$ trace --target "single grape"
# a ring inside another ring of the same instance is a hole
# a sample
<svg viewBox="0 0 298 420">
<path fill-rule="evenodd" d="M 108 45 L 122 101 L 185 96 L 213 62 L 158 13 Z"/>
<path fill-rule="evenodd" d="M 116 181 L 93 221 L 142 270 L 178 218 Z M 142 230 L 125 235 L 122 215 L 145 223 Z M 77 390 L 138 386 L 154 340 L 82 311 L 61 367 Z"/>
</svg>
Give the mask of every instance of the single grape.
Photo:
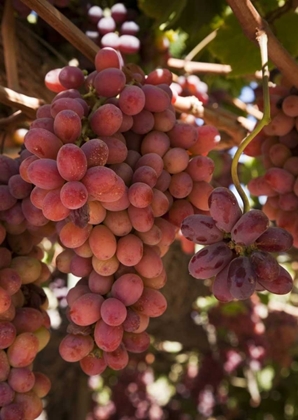
<svg viewBox="0 0 298 420">
<path fill-rule="evenodd" d="M 87 293 L 77 298 L 72 304 L 71 303 L 69 314 L 71 320 L 76 324 L 82 326 L 86 326 L 91 325 L 96 322 L 101 318 L 101 307 L 104 301 L 104 299 L 101 295 L 92 293 Z"/>
<path fill-rule="evenodd" d="M 232 240 L 239 244 L 247 246 L 253 243 L 268 229 L 269 225 L 269 221 L 267 217 L 261 210 L 257 210 L 253 209 L 243 214 L 239 220 L 235 224 L 231 232 L 231 236 Z"/>
<path fill-rule="evenodd" d="M 132 273 L 127 273 L 119 277 L 114 283 L 112 287 L 111 292 L 112 296 L 120 300 L 126 306 L 130 306 L 134 304 L 138 300 L 142 294 L 144 286 L 141 277 L 136 274 Z"/>
<path fill-rule="evenodd" d="M 228 278 L 229 289 L 232 296 L 236 299 L 240 299 L 240 300 L 249 298 L 255 290 L 256 282 L 257 277 L 252 265 L 250 258 L 244 256 L 240 256 L 235 258 L 231 261 L 229 265 Z"/>
<path fill-rule="evenodd" d="M 197 252 L 191 259 L 188 266 L 190 274 L 195 278 L 200 279 L 207 279 L 217 275 L 222 270 L 229 264 L 233 257 L 233 253 L 226 243 L 221 241 L 214 244 L 208 245 L 202 249 Z"/>
<path fill-rule="evenodd" d="M 189 216 L 183 220 L 181 227 L 182 234 L 188 239 L 198 244 L 207 245 L 218 242 L 223 240 L 224 236 L 224 232 L 220 230 L 216 227 L 216 223 L 211 216 L 202 215 L 198 214 L 194 214 Z"/>
</svg>

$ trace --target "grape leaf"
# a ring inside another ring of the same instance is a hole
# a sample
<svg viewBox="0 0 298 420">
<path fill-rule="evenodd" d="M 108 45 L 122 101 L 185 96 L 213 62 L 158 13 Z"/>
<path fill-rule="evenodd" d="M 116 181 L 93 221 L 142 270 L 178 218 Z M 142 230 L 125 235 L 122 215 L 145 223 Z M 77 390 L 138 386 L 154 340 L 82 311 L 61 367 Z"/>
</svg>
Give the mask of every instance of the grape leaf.
<svg viewBox="0 0 298 420">
<path fill-rule="evenodd" d="M 216 37 L 209 45 L 209 51 L 222 63 L 231 65 L 232 69 L 231 76 L 241 76 L 255 73 L 255 71 L 260 70 L 261 65 L 259 48 L 255 44 L 246 38 L 235 16 L 232 14 L 225 19 L 223 24 L 219 29 Z"/>
<path fill-rule="evenodd" d="M 167 27 L 171 22 L 171 24 L 178 19 L 182 11 L 185 7 L 187 3 L 187 0 L 138 0 L 138 6 L 141 11 L 148 16 L 156 20 L 156 26 L 163 24 Z"/>
<path fill-rule="evenodd" d="M 206 35 L 212 31 L 209 25 L 212 20 L 217 15 L 221 14 L 224 4 L 221 0 L 188 0 L 187 5 L 182 11 L 178 19 L 175 23 L 175 27 L 176 25 L 188 34 L 190 40 L 196 43 L 202 39 L 201 32 L 203 26 L 207 26 L 210 29 L 204 29 Z"/>
<path fill-rule="evenodd" d="M 274 21 L 274 32 L 276 36 L 283 45 L 288 51 L 291 55 L 296 56 L 298 55 L 298 47 L 297 38 L 292 34 L 295 34 L 298 26 L 298 15 L 294 12 L 288 12 L 280 17 L 280 18 Z"/>
</svg>

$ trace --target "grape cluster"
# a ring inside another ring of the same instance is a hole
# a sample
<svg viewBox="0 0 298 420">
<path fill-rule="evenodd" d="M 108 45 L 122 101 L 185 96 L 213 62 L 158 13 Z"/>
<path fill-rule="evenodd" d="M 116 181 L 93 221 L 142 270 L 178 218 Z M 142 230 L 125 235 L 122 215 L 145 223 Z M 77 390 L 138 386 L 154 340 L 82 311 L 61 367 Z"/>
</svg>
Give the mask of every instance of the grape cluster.
<svg viewBox="0 0 298 420">
<path fill-rule="evenodd" d="M 276 294 L 285 294 L 291 291 L 293 282 L 290 275 L 277 261 L 271 252 L 282 252 L 287 250 L 292 246 L 293 238 L 286 230 L 278 227 L 269 226 L 269 218 L 260 210 L 253 209 L 243 214 L 234 194 L 228 188 L 218 187 L 213 190 L 209 197 L 209 215 L 190 215 L 182 222 L 181 229 L 183 236 L 197 244 L 206 245 L 191 258 L 189 265 L 189 271 L 192 276 L 199 279 L 207 279 L 215 277 L 212 285 L 213 293 L 218 300 L 227 302 L 236 299 L 247 299 L 256 291 L 266 290 Z"/>
<path fill-rule="evenodd" d="M 79 361 L 84 371 L 91 375 L 100 373 L 108 366 L 116 370 L 125 367 L 128 362 L 128 352 L 142 352 L 150 345 L 150 339 L 146 331 L 150 318 L 159 316 L 167 309 L 166 301 L 160 290 L 167 281 L 162 259 L 176 237 L 183 218 L 196 213 L 206 213 L 209 209 L 208 198 L 213 188 L 210 184 L 214 167 L 212 160 L 205 155 L 219 140 L 219 132 L 212 126 L 197 127 L 177 121 L 172 103 L 175 99 L 171 89 L 172 73 L 165 69 L 157 69 L 147 75 L 136 65 L 123 66 L 119 52 L 109 47 L 100 49 L 95 58 L 95 70 L 86 77 L 79 68 L 69 66 L 49 72 L 44 79 L 47 87 L 57 93 L 52 102 L 39 108 L 37 115 L 24 139 L 25 149 L 21 152 L 20 178 L 31 186 L 30 209 L 34 209 L 34 223 L 43 226 L 54 224 L 59 243 L 65 249 L 56 259 L 57 268 L 64 273 L 71 273 L 81 279 L 67 295 L 69 324 L 68 333 L 61 343 L 60 352 L 64 359 L 72 362 Z"/>
<path fill-rule="evenodd" d="M 34 213 L 31 207 L 30 196 L 32 185 L 24 181 L 19 174 L 19 159 L 14 160 L 4 155 L 0 155 L 0 292 L 0 417 L 4 420 L 20 420 L 25 419 L 34 420 L 43 410 L 42 399 L 50 391 L 50 381 L 43 373 L 32 371 L 32 364 L 38 352 L 42 350 L 48 342 L 50 337 L 50 321 L 46 311 L 47 305 L 47 299 L 41 285 L 50 278 L 51 273 L 47 265 L 43 261 L 43 251 L 38 245 L 45 235 L 45 231 L 40 229 L 35 223 Z"/>
<path fill-rule="evenodd" d="M 178 95 L 183 96 L 194 96 L 198 98 L 203 104 L 207 104 L 209 99 L 208 94 L 208 88 L 207 84 L 200 79 L 197 75 L 191 74 L 193 75 L 187 75 L 179 76 L 176 81 L 172 83 L 172 88 Z"/>
<path fill-rule="evenodd" d="M 265 170 L 264 174 L 253 179 L 248 183 L 248 187 L 251 194 L 255 196 L 264 196 L 268 198 L 263 206 L 263 210 L 270 220 L 274 221 L 279 226 L 285 229 L 293 235 L 293 246 L 298 247 L 298 220 L 297 216 L 298 204 L 298 134 L 297 130 L 298 126 L 298 99 L 297 92 L 292 92 L 282 86 L 271 88 L 272 114 L 272 120 L 262 131 L 245 152 L 253 156 L 258 156 L 262 155 L 262 160 Z"/>
<path fill-rule="evenodd" d="M 123 3 L 116 3 L 109 9 L 103 10 L 100 6 L 94 5 L 89 8 L 87 14 L 90 26 L 86 32 L 86 35 L 99 45 L 102 47 L 110 47 L 118 50 L 121 54 L 128 55 L 137 53 L 140 48 L 140 41 L 136 36 L 140 30 L 139 26 L 135 21 L 136 16 L 135 11 L 127 9 Z"/>
</svg>

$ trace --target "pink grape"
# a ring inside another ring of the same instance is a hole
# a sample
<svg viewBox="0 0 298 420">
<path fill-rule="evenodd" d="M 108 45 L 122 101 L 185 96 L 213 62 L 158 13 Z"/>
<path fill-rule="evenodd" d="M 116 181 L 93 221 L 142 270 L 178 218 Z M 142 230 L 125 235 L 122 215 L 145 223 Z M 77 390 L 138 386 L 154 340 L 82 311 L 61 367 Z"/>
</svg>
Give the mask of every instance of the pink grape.
<svg viewBox="0 0 298 420">
<path fill-rule="evenodd" d="M 132 178 L 132 182 L 135 183 L 140 182 L 144 183 L 148 185 L 152 188 L 155 186 L 158 178 L 156 172 L 152 167 L 144 165 L 137 168 L 133 173 Z"/>
<path fill-rule="evenodd" d="M 61 85 L 67 89 L 77 89 L 81 87 L 83 85 L 84 81 L 84 74 L 80 68 L 72 66 L 66 66 L 61 69 L 61 70 L 58 77 L 61 84 Z"/>
<path fill-rule="evenodd" d="M 189 160 L 189 156 L 186 150 L 181 148 L 176 147 L 168 150 L 163 157 L 164 167 L 170 174 L 175 174 L 179 173 L 183 171 L 187 168 Z"/>
<path fill-rule="evenodd" d="M 18 174 L 11 176 L 8 182 L 8 186 L 10 194 L 14 197 L 18 199 L 22 199 L 27 197 L 31 192 L 32 188 L 32 185 L 31 185 L 22 179 L 22 177 Z"/>
<path fill-rule="evenodd" d="M 104 224 L 112 231 L 114 235 L 122 237 L 123 236 L 125 236 L 131 232 L 132 228 L 132 224 L 129 216 L 127 211 L 125 210 L 121 210 L 123 211 L 108 211 L 104 220 Z"/>
<path fill-rule="evenodd" d="M 126 348 L 129 352 L 136 353 L 141 353 L 147 350 L 150 344 L 150 337 L 148 333 L 146 332 L 138 333 L 138 334 L 131 332 L 125 332 L 123 336 L 123 342 Z"/>
<path fill-rule="evenodd" d="M 15 396 L 14 402 L 21 406 L 23 415 L 23 419 L 35 419 L 41 415 L 43 409 L 43 405 L 41 400 L 32 390 L 25 393 L 16 393 Z"/>
<path fill-rule="evenodd" d="M 111 17 L 103 17 L 98 21 L 97 26 L 98 32 L 102 35 L 103 35 L 110 32 L 114 32 L 116 28 L 116 24 L 113 18 Z"/>
<path fill-rule="evenodd" d="M 269 226 L 269 221 L 267 217 L 261 210 L 257 210 L 253 209 L 243 214 L 239 220 L 235 224 L 231 232 L 231 236 L 232 240 L 239 244 L 247 246 L 253 243 L 266 231 Z"/>
<path fill-rule="evenodd" d="M 87 202 L 88 198 L 88 192 L 85 186 L 81 182 L 77 181 L 69 181 L 64 184 L 61 189 L 60 194 L 60 199 L 62 204 L 68 209 L 72 210 L 77 209 L 83 206 Z"/>
<path fill-rule="evenodd" d="M 204 125 L 197 127 L 197 131 L 198 135 L 197 140 L 195 144 L 188 149 L 192 155 L 201 155 L 206 156 L 211 150 L 215 149 L 219 142 L 220 142 L 221 138 L 220 134 L 217 128 L 211 125 Z"/>
<path fill-rule="evenodd" d="M 228 285 L 229 277 L 228 278 L 229 270 L 229 265 L 227 265 L 224 269 L 219 272 L 215 277 L 212 286 L 212 292 L 217 299 L 222 302 L 229 302 L 233 300 L 234 299 L 230 291 L 229 284 Z"/>
<path fill-rule="evenodd" d="M 93 227 L 89 237 L 89 244 L 91 249 L 93 253 L 98 259 L 102 260 L 106 260 L 111 258 L 116 252 L 117 246 L 117 242 L 115 237 L 111 230 L 107 226 L 103 225 L 98 225 Z"/>
<path fill-rule="evenodd" d="M 152 112 L 161 112 L 168 108 L 170 104 L 170 99 L 166 92 L 158 87 L 154 85 L 147 84 L 142 87 L 142 89 L 145 95 L 145 104 L 144 109 L 145 109 Z"/>
<path fill-rule="evenodd" d="M 215 168 L 215 165 L 212 159 L 206 156 L 195 156 L 190 160 L 186 169 L 185 170 L 191 177 L 194 181 L 205 181 L 210 182 Z"/>
<path fill-rule="evenodd" d="M 8 379 L 8 383 L 12 389 L 16 392 L 26 392 L 30 391 L 33 387 L 35 382 L 35 376 L 33 372 L 27 367 L 24 367 L 20 368 L 12 368 L 9 375 Z"/>
<path fill-rule="evenodd" d="M 0 411 L 1 418 L 4 420 L 23 420 L 24 412 L 22 406 L 17 403 L 12 402 L 12 403 L 9 404 L 2 407 Z"/>
<path fill-rule="evenodd" d="M 112 287 L 111 292 L 112 296 L 118 299 L 126 306 L 130 306 L 136 302 L 140 297 L 143 291 L 144 286 L 141 278 L 137 274 L 131 273 L 127 273 L 119 277 L 114 283 Z"/>
<path fill-rule="evenodd" d="M 154 125 L 154 118 L 153 113 L 145 109 L 142 109 L 139 113 L 135 114 L 133 114 L 133 124 L 131 129 L 134 133 L 143 135 L 148 133 L 153 129 Z"/>
<path fill-rule="evenodd" d="M 154 129 L 159 131 L 162 132 L 169 132 L 175 125 L 176 121 L 176 117 L 174 113 L 173 113 L 171 109 L 168 108 L 163 111 L 154 113 Z"/>
<path fill-rule="evenodd" d="M 134 36 L 125 34 L 119 37 L 119 51 L 124 54 L 133 54 L 138 52 L 140 48 L 140 40 Z"/>
<path fill-rule="evenodd" d="M 45 158 L 47 159 L 39 159 L 32 162 L 27 169 L 28 177 L 33 184 L 38 187 L 45 189 L 50 190 L 61 187 L 65 181 L 64 180 L 59 173 L 56 160 Z"/>
<path fill-rule="evenodd" d="M 72 362 L 76 362 L 82 359 L 86 356 L 92 351 L 94 344 L 92 337 L 88 335 L 87 336 L 79 335 L 67 334 L 60 343 L 59 348 L 59 352 L 61 356 L 65 361 Z"/>
<path fill-rule="evenodd" d="M 286 269 L 285 269 L 281 266 L 280 265 L 280 270 L 278 275 L 274 280 L 270 281 L 268 281 L 258 278 L 257 281 L 262 286 L 267 290 L 272 293 L 280 295 L 290 293 L 293 287 L 293 281 L 291 276 Z"/>
<path fill-rule="evenodd" d="M 50 220 L 55 221 L 65 220 L 68 216 L 70 213 L 70 209 L 65 206 L 61 200 L 60 195 L 60 189 L 55 189 L 57 190 L 52 190 L 48 192 L 48 193 L 44 198 L 42 204 L 42 210 L 43 214 L 46 218 Z"/>
<path fill-rule="evenodd" d="M 274 167 L 268 169 L 264 176 L 265 179 L 272 188 L 275 191 L 281 194 L 285 193 L 290 192 L 292 191 L 295 179 L 293 175 L 289 172 L 282 168 Z"/>
<path fill-rule="evenodd" d="M 70 307 L 69 315 L 71 320 L 78 325 L 83 326 L 91 325 L 99 320 L 101 316 L 101 309 L 104 299 L 101 295 L 92 293 L 86 293 L 75 300 Z"/>
<path fill-rule="evenodd" d="M 114 49 L 109 47 L 106 47 L 99 50 L 96 55 L 95 58 L 94 64 L 97 71 L 100 71 L 107 68 L 115 68 L 119 69 L 121 67 L 122 61 L 122 60 L 118 52 Z"/>
<path fill-rule="evenodd" d="M 113 274 L 118 270 L 119 266 L 119 261 L 115 255 L 110 258 L 111 259 L 103 260 L 99 260 L 97 257 L 93 256 L 92 261 L 92 265 L 94 270 L 99 274 L 103 276 L 109 276 Z"/>
<path fill-rule="evenodd" d="M 29 332 L 25 332 L 18 334 L 14 341 L 8 349 L 7 352 L 8 359 L 11 366 L 16 368 L 21 367 L 25 367 L 32 363 L 36 356 L 37 355 L 39 343 L 37 337 L 33 333 Z"/>
<path fill-rule="evenodd" d="M 143 250 L 143 255 L 140 261 L 140 262 L 135 265 L 135 268 L 137 272 L 140 276 L 148 277 L 148 278 L 157 276 L 162 272 L 163 268 L 163 263 L 161 258 L 160 257 L 153 248 L 147 245 L 144 245 Z"/>
<path fill-rule="evenodd" d="M 88 208 L 89 222 L 87 223 L 94 225 L 98 224 L 104 221 L 106 216 L 106 210 L 99 201 L 89 201 L 88 203 L 87 201 Z"/>
<path fill-rule="evenodd" d="M 279 227 L 269 226 L 267 230 L 263 234 L 257 238 L 256 243 L 258 249 L 269 252 L 280 252 L 289 250 L 293 244 L 293 239 L 291 234 L 284 229 Z"/>
<path fill-rule="evenodd" d="M 114 200 L 110 201 L 115 201 L 121 197 L 125 190 L 125 186 L 124 182 L 109 168 L 104 166 L 96 166 L 88 169 L 82 181 L 88 191 L 88 193 L 98 200 L 101 200 L 102 196 L 107 193 L 113 191 L 115 194 Z M 121 184 L 122 188 L 115 192 L 115 186 L 121 181 L 123 182 Z"/>
<path fill-rule="evenodd" d="M 7 382 L 1 382 L 0 385 L 0 407 L 5 406 L 11 403 L 12 403 L 13 400 L 15 395 L 15 392 Z"/>
<path fill-rule="evenodd" d="M 97 273 L 93 270 L 92 271 L 88 277 L 88 286 L 92 293 L 101 294 L 99 295 L 104 295 L 110 292 L 114 281 L 114 277 L 112 275 L 108 276 L 103 276 Z"/>
<path fill-rule="evenodd" d="M 0 269 L 0 287 L 2 287 L 9 295 L 13 295 L 14 294 L 20 289 L 22 282 L 21 278 L 17 271 L 9 267 L 4 267 Z M 11 255 L 9 254 L 5 257 L 4 253 L 1 253 L 1 251 L 6 250 L 4 251 L 10 252 L 5 248 L 0 248 L 1 263 L 2 262 L 6 259 L 8 264 L 6 265 L 10 265 L 11 261 Z"/>
<path fill-rule="evenodd" d="M 64 109 L 57 113 L 54 120 L 54 124 L 53 128 L 56 135 L 64 144 L 69 143 L 74 143 L 80 137 L 82 128 L 81 119 L 79 115 L 75 111 L 68 109 Z"/>
<path fill-rule="evenodd" d="M 130 204 L 128 197 L 128 188 L 126 187 L 124 187 L 124 192 L 122 196 L 116 200 L 107 202 L 105 201 L 102 202 L 102 205 L 105 209 L 113 212 L 118 211 L 126 210 Z M 113 169 L 112 167 L 109 168 Z"/>
<path fill-rule="evenodd" d="M 77 226 L 73 223 L 71 222 L 67 222 L 63 227 L 60 232 L 59 235 L 61 241 L 64 246 L 70 248 L 77 248 L 77 247 L 82 245 L 88 238 L 91 230 L 92 230 L 92 226 L 90 225 L 85 226 L 87 227 L 82 228 Z"/>
<path fill-rule="evenodd" d="M 111 165 L 112 164 L 116 164 L 124 162 L 127 156 L 128 151 L 126 145 L 120 140 L 115 137 L 111 137 L 101 136 L 102 140 L 105 141 L 105 142 L 108 147 L 108 153 L 107 164 Z"/>
<path fill-rule="evenodd" d="M 45 76 L 45 80 L 44 80 L 46 87 L 50 90 L 54 92 L 60 92 L 65 90 L 65 89 L 64 85 L 63 87 L 59 80 L 59 74 L 61 70 L 61 68 L 57 68 L 57 69 L 50 70 Z"/>
<path fill-rule="evenodd" d="M 100 41 L 101 46 L 104 47 L 110 47 L 116 49 L 120 48 L 119 47 L 119 36 L 117 33 L 113 32 L 110 32 L 103 35 Z"/>
<path fill-rule="evenodd" d="M 200 279 L 207 279 L 212 277 L 216 275 L 229 264 L 233 257 L 233 253 L 232 252 L 225 242 L 217 242 L 214 244 L 208 245 L 202 249 L 197 252 L 191 259 L 188 266 L 190 274 L 195 278 Z"/>
<path fill-rule="evenodd" d="M 144 155 L 148 153 L 156 153 L 162 157 L 163 157 L 165 153 L 169 150 L 170 144 L 170 140 L 167 134 L 161 132 L 156 130 L 154 130 L 149 133 L 145 135 L 142 141 L 141 146 L 141 151 L 142 155 Z"/>
<path fill-rule="evenodd" d="M 167 133 L 169 137 L 171 147 L 177 147 L 181 148 L 188 149 L 197 142 L 197 131 L 195 127 L 189 124 L 184 123 L 180 122 L 176 122 L 172 129 Z"/>
<path fill-rule="evenodd" d="M 151 229 L 154 223 L 154 217 L 153 212 L 150 206 L 148 206 L 144 208 L 138 208 L 132 205 L 130 205 L 127 210 L 128 212 L 129 218 L 134 229 L 140 232 L 145 232 Z"/>
<path fill-rule="evenodd" d="M 143 244 L 142 240 L 133 234 L 129 234 L 118 239 L 116 255 L 118 259 L 123 265 L 128 266 L 134 266 L 139 263 L 142 257 L 143 253 Z"/>
<path fill-rule="evenodd" d="M 123 89 L 125 87 L 126 79 L 125 75 L 122 70 L 115 68 L 111 68 L 109 69 L 105 69 L 97 73 L 94 79 L 93 84 L 97 94 L 100 96 L 109 97 L 113 97 L 118 95 Z"/>
<path fill-rule="evenodd" d="M 137 161 L 134 169 L 136 170 L 141 167 L 146 166 L 148 166 L 154 169 L 158 177 L 160 176 L 164 168 L 164 163 L 162 158 L 158 154 L 154 152 L 149 152 L 151 153 L 147 153 L 141 157 Z"/>
<path fill-rule="evenodd" d="M 35 371 L 34 374 L 35 378 L 35 382 L 33 387 L 32 390 L 39 398 L 42 398 L 46 396 L 49 392 L 51 388 L 51 382 L 49 378 L 44 374 L 41 372 Z"/>
<path fill-rule="evenodd" d="M 113 104 L 104 104 L 95 111 L 90 117 L 90 124 L 91 128 L 96 135 L 101 136 L 111 136 L 117 132 L 121 125 L 123 119 L 121 110 Z"/>
<path fill-rule="evenodd" d="M 104 359 L 109 367 L 116 371 L 119 370 L 124 369 L 127 365 L 129 361 L 129 357 L 126 349 L 124 345 L 121 343 L 119 347 L 115 350 L 111 352 L 104 352 Z"/>
<path fill-rule="evenodd" d="M 193 214 L 194 214 L 194 209 L 192 205 L 189 201 L 185 199 L 180 199 L 182 200 L 177 200 L 171 205 L 167 215 L 167 220 L 172 224 L 177 227 L 180 227 L 183 220 L 187 217 Z"/>
<path fill-rule="evenodd" d="M 127 19 L 127 14 L 128 12 L 126 6 L 122 3 L 115 3 L 111 8 L 111 15 L 115 22 L 117 23 L 121 23 Z"/>
<path fill-rule="evenodd" d="M 167 279 L 167 275 L 165 269 L 164 268 L 160 275 L 159 276 L 151 278 L 142 277 L 142 278 L 144 285 L 145 286 L 152 289 L 160 289 L 165 286 Z"/>
<path fill-rule="evenodd" d="M 99 20 L 103 17 L 103 11 L 101 8 L 101 7 L 94 5 L 95 6 L 91 6 L 88 10 L 88 19 L 93 23 L 97 24 Z"/>
<path fill-rule="evenodd" d="M 136 303 L 132 306 L 136 311 L 144 315 L 151 317 L 158 317 L 162 315 L 165 311 L 167 307 L 167 303 L 165 298 L 159 290 L 153 289 L 146 287 L 144 287 L 143 293 Z"/>
<path fill-rule="evenodd" d="M 257 250 L 252 252 L 250 256 L 250 260 L 255 273 L 258 277 L 267 281 L 273 280 L 278 277 L 280 267 L 275 257 L 265 251 Z"/>
<path fill-rule="evenodd" d="M 28 150 L 32 153 L 38 157 L 42 158 L 46 158 L 55 159 L 59 150 L 62 145 L 61 140 L 53 133 L 45 129 L 41 128 L 31 128 L 27 133 L 24 140 L 25 145 Z"/>
<path fill-rule="evenodd" d="M 98 357 L 94 354 L 90 353 L 79 361 L 81 369 L 83 370 L 83 372 L 90 376 L 99 375 L 106 369 L 107 365 L 106 360 L 102 357 Z"/>
<path fill-rule="evenodd" d="M 57 98 L 57 96 L 53 102 L 52 101 L 51 108 L 51 114 L 54 119 L 57 115 L 57 114 L 64 110 L 70 110 L 74 112 L 81 118 L 84 116 L 84 109 L 82 105 L 72 97 L 63 97 Z"/>
<path fill-rule="evenodd" d="M 233 259 L 229 265 L 228 278 L 229 289 L 231 294 L 234 298 L 239 300 L 248 298 L 252 295 L 255 290 L 256 284 L 256 275 L 253 269 L 250 258 L 245 256 L 240 256 Z"/>
<path fill-rule="evenodd" d="M 187 217 L 183 220 L 181 227 L 182 234 L 188 239 L 195 243 L 206 245 L 218 242 L 224 240 L 224 233 L 216 227 L 216 223 L 211 216 L 202 215 L 198 214 L 194 214 Z"/>
<path fill-rule="evenodd" d="M 169 191 L 174 198 L 176 198 L 180 199 L 189 196 L 193 188 L 193 181 L 190 175 L 186 172 L 183 171 L 172 175 L 171 181 L 169 187 Z"/>
<path fill-rule="evenodd" d="M 111 326 L 107 324 L 101 319 L 95 324 L 94 334 L 94 338 L 95 342 L 100 349 L 110 352 L 116 350 L 120 344 L 122 340 L 123 334 L 123 328 L 121 325 L 117 326 Z"/>
<path fill-rule="evenodd" d="M 86 156 L 83 151 L 79 147 L 74 144 L 69 143 L 62 146 L 59 151 L 57 157 L 57 166 L 59 173 L 64 180 L 71 181 L 78 181 L 82 179 L 85 174 L 87 170 L 87 160 Z"/>
<path fill-rule="evenodd" d="M 124 87 L 119 96 L 119 100 L 118 104 L 122 112 L 127 115 L 135 115 L 142 111 L 144 107 L 145 103 L 145 95 L 141 88 L 137 86 L 133 85 L 129 85 Z"/>
<path fill-rule="evenodd" d="M 121 301 L 116 298 L 112 297 L 109 297 L 103 301 L 100 311 L 102 320 L 108 325 L 113 326 L 117 326 L 121 325 L 124 321 L 127 315 L 127 311 L 125 306 Z"/>
<path fill-rule="evenodd" d="M 235 224 L 240 218 L 242 216 L 242 212 L 235 196 L 229 189 L 222 187 L 218 187 L 213 190 L 209 196 L 209 209 L 211 217 L 215 220 L 217 227 L 225 232 L 230 232 Z"/>
<path fill-rule="evenodd" d="M 129 187 L 128 192 L 128 197 L 131 204 L 135 207 L 140 208 L 144 208 L 148 206 L 151 202 L 153 197 L 153 193 L 151 187 L 145 183 L 141 182 L 135 182 Z"/>
<path fill-rule="evenodd" d="M 7 352 L 3 350 L 0 350 L 0 378 L 1 382 L 3 382 L 7 380 L 10 370 L 10 366 L 7 355 Z"/>
<path fill-rule="evenodd" d="M 125 332 L 133 332 L 139 329 L 139 328 L 141 324 L 141 315 L 139 314 L 131 308 L 127 308 L 127 316 L 123 324 L 123 328 Z"/>
<path fill-rule="evenodd" d="M 92 260 L 91 256 L 89 257 L 82 257 L 78 255 L 74 255 L 70 263 L 70 272 L 77 277 L 83 277 L 87 276 L 91 273 L 92 269 Z"/>
</svg>

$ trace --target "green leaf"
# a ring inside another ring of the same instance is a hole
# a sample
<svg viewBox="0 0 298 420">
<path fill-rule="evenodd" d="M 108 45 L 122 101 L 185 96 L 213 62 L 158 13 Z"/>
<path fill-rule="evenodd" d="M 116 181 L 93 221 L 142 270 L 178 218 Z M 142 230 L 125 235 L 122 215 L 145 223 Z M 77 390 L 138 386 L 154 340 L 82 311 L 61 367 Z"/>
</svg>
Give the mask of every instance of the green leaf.
<svg viewBox="0 0 298 420">
<path fill-rule="evenodd" d="M 293 35 L 296 33 L 298 25 L 298 14 L 294 12 L 288 12 L 280 17 L 279 19 L 274 21 L 274 33 L 278 39 L 288 51 L 291 55 L 296 56 L 298 55 L 298 48 L 297 37 Z"/>
<path fill-rule="evenodd" d="M 179 17 L 182 11 L 185 7 L 187 3 L 187 0 L 138 0 L 138 6 L 141 11 L 148 16 L 156 20 L 156 25 L 158 26 L 163 25 L 165 29 L 171 23 L 175 22 Z"/>
<path fill-rule="evenodd" d="M 202 38 L 201 33 L 202 28 L 211 22 L 214 17 L 222 12 L 223 6 L 222 0 L 188 0 L 187 5 L 182 11 L 178 19 L 175 23 L 175 27 L 179 27 L 189 35 L 189 39 L 195 43 L 199 42 Z M 206 35 L 212 31 L 209 25 L 209 29 L 207 29 Z"/>
<path fill-rule="evenodd" d="M 235 16 L 232 14 L 227 17 L 222 25 L 219 29 L 216 37 L 209 45 L 209 51 L 222 63 L 231 65 L 232 69 L 231 76 L 242 76 L 255 73 L 255 71 L 260 70 L 261 65 L 260 54 L 258 46 L 246 38 Z"/>
</svg>

